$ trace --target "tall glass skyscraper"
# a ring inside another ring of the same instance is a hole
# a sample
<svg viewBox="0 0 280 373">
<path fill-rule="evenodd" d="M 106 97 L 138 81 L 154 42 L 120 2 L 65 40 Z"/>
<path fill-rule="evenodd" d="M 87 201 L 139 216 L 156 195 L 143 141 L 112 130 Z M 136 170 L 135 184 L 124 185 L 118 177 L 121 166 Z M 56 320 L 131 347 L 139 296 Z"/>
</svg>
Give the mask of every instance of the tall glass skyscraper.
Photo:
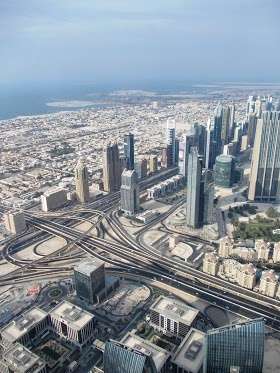
<svg viewBox="0 0 280 373">
<path fill-rule="evenodd" d="M 263 112 L 261 119 L 258 120 L 252 158 L 250 183 L 248 197 L 249 199 L 264 202 L 278 202 L 280 199 L 280 122 L 280 111 L 268 112 Z"/>
<path fill-rule="evenodd" d="M 229 373 L 233 372 L 240 373 L 261 373 L 263 366 L 264 344 L 264 321 L 261 319 L 255 319 L 243 323 L 235 324 L 211 330 L 206 333 L 206 349 L 204 365 L 204 373 Z"/>
<path fill-rule="evenodd" d="M 130 348 L 120 343 L 112 340 L 105 343 L 105 349 L 103 357 L 104 365 L 104 373 L 155 373 L 157 372 L 154 361 L 151 356 L 148 352 L 144 352 Z"/>
<path fill-rule="evenodd" d="M 130 133 L 124 136 L 124 155 L 127 160 L 127 167 L 125 167 L 129 170 L 133 170 L 134 168 L 134 135 Z"/>
</svg>

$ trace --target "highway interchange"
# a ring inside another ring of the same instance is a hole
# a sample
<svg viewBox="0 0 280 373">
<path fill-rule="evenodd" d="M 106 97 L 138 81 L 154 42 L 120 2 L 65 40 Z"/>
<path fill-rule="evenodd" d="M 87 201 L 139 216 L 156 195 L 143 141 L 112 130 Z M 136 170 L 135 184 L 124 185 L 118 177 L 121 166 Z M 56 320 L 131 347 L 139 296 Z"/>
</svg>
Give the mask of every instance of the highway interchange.
<svg viewBox="0 0 280 373">
<path fill-rule="evenodd" d="M 75 261 L 81 259 L 84 254 L 100 258 L 108 263 L 107 272 L 147 280 L 157 280 L 179 289 L 196 295 L 220 307 L 234 311 L 251 318 L 264 317 L 267 325 L 276 330 L 280 330 L 280 302 L 234 284 L 217 277 L 212 276 L 195 269 L 184 263 L 165 257 L 158 253 L 156 249 L 146 244 L 139 238 L 143 233 L 164 220 L 183 204 L 183 200 L 179 200 L 166 212 L 142 228 L 135 235 L 131 236 L 120 221 L 118 212 L 120 193 L 116 192 L 77 209 L 66 209 L 60 213 L 42 214 L 25 211 L 27 223 L 32 231 L 20 237 L 19 241 L 13 240 L 5 246 L 2 254 L 5 259 L 20 267 L 19 269 L 0 278 L 2 285 L 41 278 L 50 278 L 65 277 L 71 275 Z M 32 242 L 39 242 L 53 235 L 64 238 L 67 242 L 66 246 L 52 255 L 45 256 L 35 261 L 14 259 L 13 254 Z M 141 183 L 140 188 L 143 191 L 158 180 L 168 177 L 177 170 L 172 170 L 163 174 L 155 175 L 152 179 L 148 178 Z M 92 226 L 85 233 L 76 229 L 75 224 L 85 221 L 91 222 Z M 187 235 L 184 236 L 194 242 L 212 244 L 214 243 Z M 96 235 L 92 234 L 92 229 L 96 229 Z"/>
</svg>

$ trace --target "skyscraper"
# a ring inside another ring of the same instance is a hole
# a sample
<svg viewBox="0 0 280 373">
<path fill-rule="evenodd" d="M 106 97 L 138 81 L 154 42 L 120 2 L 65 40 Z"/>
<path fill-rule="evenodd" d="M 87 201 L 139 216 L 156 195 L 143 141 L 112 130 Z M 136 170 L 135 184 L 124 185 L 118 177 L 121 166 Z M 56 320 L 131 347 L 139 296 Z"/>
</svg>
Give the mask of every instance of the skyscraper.
<svg viewBox="0 0 280 373">
<path fill-rule="evenodd" d="M 128 347 L 122 343 L 112 340 L 106 342 L 105 347 L 103 358 L 104 366 L 104 373 L 157 373 L 157 370 L 151 354 L 151 353 L 142 349 L 140 350 Z"/>
<path fill-rule="evenodd" d="M 279 201 L 280 197 L 280 116 L 280 112 L 273 111 L 275 112 L 263 112 L 261 119 L 258 120 L 254 146 L 252 157 L 250 182 L 248 196 L 249 200 L 254 200 L 264 202 L 270 202 Z"/>
<path fill-rule="evenodd" d="M 209 118 L 207 123 L 206 132 L 206 138 L 205 157 L 205 168 L 208 169 L 213 169 L 213 167 L 215 163 L 215 156 L 217 152 L 215 148 L 214 133 L 214 128 L 213 123 L 212 123 L 210 118 Z"/>
<path fill-rule="evenodd" d="M 210 170 L 204 169 L 202 173 L 202 197 L 202 202 L 200 208 L 200 210 L 203 214 L 201 221 L 205 224 L 213 224 L 214 220 L 214 199 L 215 195 L 214 188 L 214 183 L 213 172 Z"/>
<path fill-rule="evenodd" d="M 216 109 L 214 114 L 213 129 L 212 139 L 213 139 L 212 145 L 213 145 L 212 149 L 214 150 L 214 153 L 213 156 L 215 160 L 216 156 L 222 153 L 222 140 L 221 136 L 222 128 L 222 106 L 223 105 L 219 104 Z"/>
<path fill-rule="evenodd" d="M 176 137 L 175 120 L 171 120 L 169 119 L 167 120 L 166 135 L 166 144 L 171 146 L 172 161 L 172 165 L 175 165 L 176 157 L 176 143 L 175 139 Z"/>
<path fill-rule="evenodd" d="M 200 223 L 199 220 L 199 213 L 200 203 L 201 189 L 200 191 L 201 185 L 201 161 L 199 158 L 198 151 L 196 147 L 192 147 L 189 154 L 188 159 L 188 167 L 187 190 L 187 197 L 186 218 L 186 222 L 188 226 L 194 228 L 198 228 Z"/>
<path fill-rule="evenodd" d="M 206 335 L 206 351 L 204 365 L 204 373 L 228 373 L 232 372 L 245 373 L 261 373 L 263 366 L 264 344 L 264 322 L 261 318 L 231 325 L 215 329 L 209 330 Z"/>
<path fill-rule="evenodd" d="M 131 216 L 135 214 L 139 209 L 139 191 L 137 174 L 135 170 L 124 170 L 121 177 L 121 210 L 125 212 L 127 215 Z"/>
<path fill-rule="evenodd" d="M 130 133 L 124 136 L 124 156 L 126 157 L 127 161 L 127 167 L 125 167 L 129 170 L 133 170 L 134 168 L 134 135 Z"/>
<path fill-rule="evenodd" d="M 149 159 L 149 172 L 151 173 L 153 173 L 157 172 L 158 168 L 158 159 L 156 155 L 151 155 Z"/>
<path fill-rule="evenodd" d="M 120 161 L 118 145 L 115 143 L 113 144 L 109 143 L 105 148 L 103 152 L 103 176 L 104 190 L 108 192 L 112 192 L 120 190 L 120 185 L 121 181 L 120 179 L 121 175 L 120 168 Z"/>
<path fill-rule="evenodd" d="M 75 180 L 77 199 L 78 197 L 79 202 L 84 203 L 88 201 L 89 199 L 89 192 L 88 177 L 88 173 L 87 168 L 83 160 L 79 160 L 75 170 Z"/>
<path fill-rule="evenodd" d="M 179 143 L 179 159 L 178 163 L 179 169 L 179 173 L 185 177 L 185 180 L 187 180 L 188 164 L 188 158 L 191 146 L 194 146 L 195 138 L 193 133 L 188 133 L 190 134 L 185 134 Z"/>
</svg>

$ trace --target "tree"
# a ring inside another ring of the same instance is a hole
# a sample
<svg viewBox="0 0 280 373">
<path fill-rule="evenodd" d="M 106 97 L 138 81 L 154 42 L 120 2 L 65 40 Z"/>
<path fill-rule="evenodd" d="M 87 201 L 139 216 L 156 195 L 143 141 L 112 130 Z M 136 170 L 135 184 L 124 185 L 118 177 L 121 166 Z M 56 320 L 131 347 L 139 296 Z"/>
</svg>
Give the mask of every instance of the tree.
<svg viewBox="0 0 280 373">
<path fill-rule="evenodd" d="M 279 217 L 280 215 L 278 211 L 272 207 L 269 207 L 266 211 L 267 218 L 268 217 L 273 219 Z"/>
</svg>

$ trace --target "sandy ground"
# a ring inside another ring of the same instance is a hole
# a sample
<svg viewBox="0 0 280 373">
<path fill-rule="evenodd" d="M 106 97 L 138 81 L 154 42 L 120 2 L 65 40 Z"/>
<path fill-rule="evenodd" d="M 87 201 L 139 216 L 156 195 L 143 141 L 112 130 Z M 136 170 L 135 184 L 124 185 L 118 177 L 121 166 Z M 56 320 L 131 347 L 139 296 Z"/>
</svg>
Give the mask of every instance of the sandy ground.
<svg viewBox="0 0 280 373">
<path fill-rule="evenodd" d="M 265 342 L 264 363 L 263 369 L 263 373 L 275 373 L 280 372 L 280 340 L 277 339 L 270 336 L 266 338 Z"/>
</svg>

